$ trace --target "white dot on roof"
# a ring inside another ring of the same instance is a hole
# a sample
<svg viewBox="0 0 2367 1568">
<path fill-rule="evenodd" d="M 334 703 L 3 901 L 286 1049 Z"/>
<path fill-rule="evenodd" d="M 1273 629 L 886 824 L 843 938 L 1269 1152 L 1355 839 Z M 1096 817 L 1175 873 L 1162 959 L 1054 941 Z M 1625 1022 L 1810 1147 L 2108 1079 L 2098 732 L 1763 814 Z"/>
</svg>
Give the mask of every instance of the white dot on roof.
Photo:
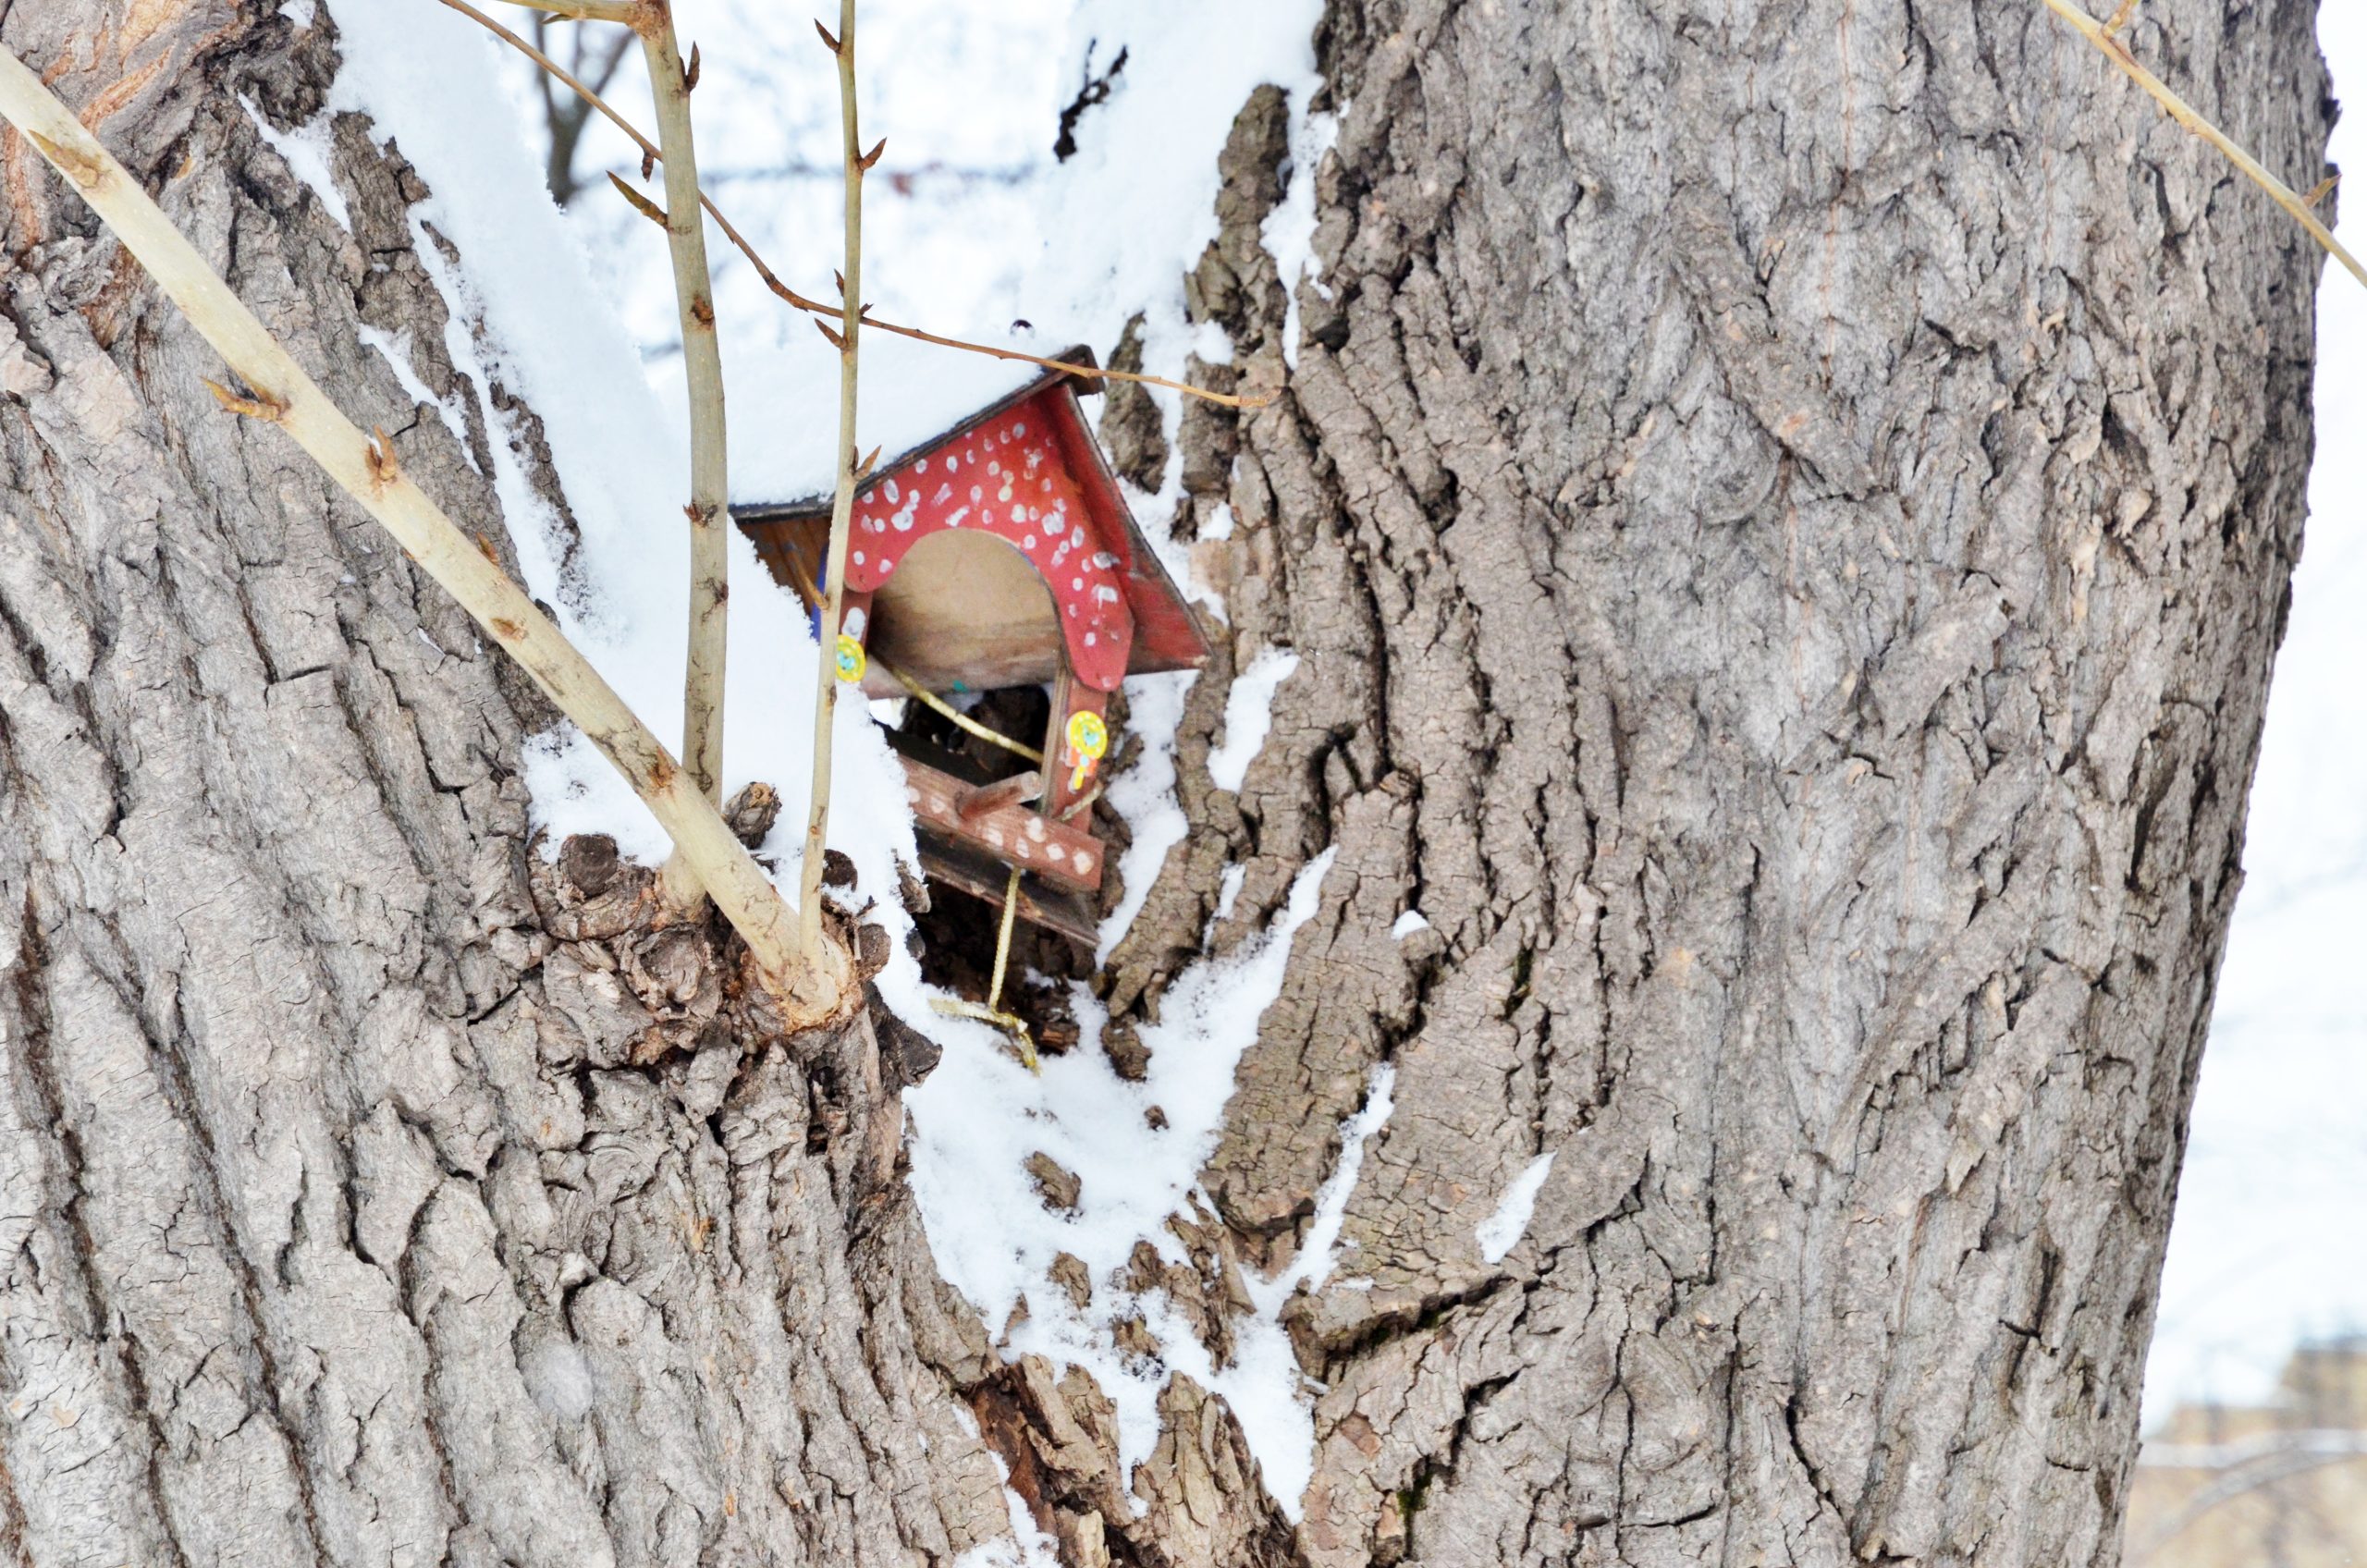
<svg viewBox="0 0 2367 1568">
<path fill-rule="evenodd" d="M 1024 423 L 1018 423 L 1013 425 L 1013 435 L 1024 437 L 1027 433 L 1027 428 Z"/>
<path fill-rule="evenodd" d="M 1067 857 L 1067 851 L 1061 844 L 1054 842 L 1047 846 L 1047 855 L 1056 864 L 1061 864 Z"/>
<path fill-rule="evenodd" d="M 1083 577 L 1073 578 L 1073 590 L 1082 591 L 1085 585 Z"/>
<path fill-rule="evenodd" d="M 1077 607 L 1073 604 L 1066 606 L 1066 612 L 1069 617 L 1073 618 L 1077 615 Z"/>
<path fill-rule="evenodd" d="M 1023 547 L 1031 550 L 1036 548 L 1038 542 L 1036 536 L 1033 534 L 1027 534 L 1023 541 Z"/>
<path fill-rule="evenodd" d="M 1098 640 L 1096 633 L 1089 631 L 1085 634 L 1084 641 L 1087 647 L 1095 646 Z"/>
<path fill-rule="evenodd" d="M 880 570 L 883 576 L 893 570 L 897 563 L 892 559 L 884 558 L 880 564 Z"/>
<path fill-rule="evenodd" d="M 1041 482 L 1041 488 L 1045 493 L 1049 494 L 1053 488 L 1051 480 L 1048 478 Z"/>
<path fill-rule="evenodd" d="M 958 471 L 959 462 L 957 457 L 948 453 L 946 459 L 946 467 L 949 473 Z"/>
<path fill-rule="evenodd" d="M 970 488 L 969 496 L 972 502 L 978 502 L 982 497 L 982 487 L 975 485 Z"/>
<path fill-rule="evenodd" d="M 865 563 L 865 554 L 860 550 L 852 553 L 853 563 L 859 566 Z"/>
<path fill-rule="evenodd" d="M 928 460 L 926 457 L 918 460 L 914 471 L 919 473 L 926 473 L 928 466 Z"/>
<path fill-rule="evenodd" d="M 999 474 L 1000 471 L 1000 465 L 999 461 L 988 461 L 987 470 L 989 474 Z"/>
<path fill-rule="evenodd" d="M 1075 852 L 1076 870 L 1080 874 L 1089 873 L 1093 864 L 1093 858 L 1089 851 L 1080 850 Z"/>
</svg>

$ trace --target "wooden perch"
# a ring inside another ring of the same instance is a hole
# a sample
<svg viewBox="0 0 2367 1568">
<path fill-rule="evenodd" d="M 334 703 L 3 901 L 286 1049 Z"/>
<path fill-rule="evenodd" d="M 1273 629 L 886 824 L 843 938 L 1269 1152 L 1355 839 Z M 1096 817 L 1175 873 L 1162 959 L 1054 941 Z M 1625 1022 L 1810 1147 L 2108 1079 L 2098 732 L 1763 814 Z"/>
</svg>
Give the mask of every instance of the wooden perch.
<svg viewBox="0 0 2367 1568">
<path fill-rule="evenodd" d="M 816 1024 L 840 1013 L 855 988 L 846 953 L 835 945 L 803 963 L 794 937 L 796 913 L 736 839 L 717 811 L 616 692 L 537 607 L 398 467 L 389 447 L 366 435 L 328 399 L 126 171 L 14 54 L 0 48 L 0 110 L 76 189 L 246 386 L 245 393 L 215 392 L 227 407 L 280 426 L 418 562 L 533 680 L 620 772 L 673 839 L 680 853 L 742 937 L 782 1003 L 791 1027 Z"/>
<path fill-rule="evenodd" d="M 955 803 L 956 814 L 963 824 L 974 827 L 982 819 L 1005 808 L 1032 802 L 1041 797 L 1043 787 L 1042 774 L 1031 769 L 995 783 L 972 789 Z"/>
</svg>

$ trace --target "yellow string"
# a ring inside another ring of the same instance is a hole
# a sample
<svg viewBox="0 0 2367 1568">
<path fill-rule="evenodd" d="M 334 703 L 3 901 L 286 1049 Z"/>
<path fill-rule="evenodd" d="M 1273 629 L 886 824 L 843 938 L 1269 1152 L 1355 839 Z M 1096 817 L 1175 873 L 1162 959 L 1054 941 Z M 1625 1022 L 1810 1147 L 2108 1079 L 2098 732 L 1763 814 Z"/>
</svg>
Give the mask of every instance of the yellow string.
<svg viewBox="0 0 2367 1568">
<path fill-rule="evenodd" d="M 874 653 L 870 655 L 870 662 L 891 676 L 913 696 L 967 732 L 1040 766 L 1044 763 L 1044 753 L 1002 734 L 962 713 L 925 688 L 904 672 Z"/>
</svg>

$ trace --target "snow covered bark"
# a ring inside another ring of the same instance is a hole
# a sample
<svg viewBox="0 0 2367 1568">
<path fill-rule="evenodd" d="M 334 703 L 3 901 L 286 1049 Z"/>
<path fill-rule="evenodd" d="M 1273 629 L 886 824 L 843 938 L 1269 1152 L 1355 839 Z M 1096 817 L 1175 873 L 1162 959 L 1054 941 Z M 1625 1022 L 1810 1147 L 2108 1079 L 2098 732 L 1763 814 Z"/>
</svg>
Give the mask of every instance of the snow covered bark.
<svg viewBox="0 0 2367 1568">
<path fill-rule="evenodd" d="M 1325 1384 L 1296 1553 L 1310 1563 L 2113 1562 L 2182 1133 L 2238 871 L 2243 804 L 2303 512 L 2314 249 L 2038 6 L 1784 0 L 1725 6 L 1331 0 L 1318 43 L 1327 88 L 1312 105 L 1262 92 L 1244 107 L 1226 154 L 1221 236 L 1186 283 L 1196 312 L 1232 337 L 1240 383 L 1282 396 L 1242 421 L 1195 407 L 1178 427 L 1184 535 L 1227 592 L 1232 664 L 1282 647 L 1299 657 L 1238 792 L 1208 777 L 1227 692 L 1203 679 L 1178 749 L 1189 831 L 1110 968 L 1113 1003 L 1144 1013 L 1219 910 L 1226 866 L 1246 868 L 1215 942 L 1257 928 L 1318 851 L 1338 853 L 1233 1098 L 1206 1183 L 1239 1253 L 1263 1269 L 1291 1255 L 1377 1068 L 1393 1067 L 1393 1111 L 1363 1148 L 1337 1275 L 1287 1313 L 1305 1366 Z M 2172 3 L 2145 5 L 2129 41 L 2276 169 L 2314 180 L 2329 115 L 2307 6 Z M 1280 276 L 1268 242 L 1287 180 L 1313 180 L 1315 282 Z M 1160 472 L 1158 423 L 1121 412 L 1108 425 L 1127 472 Z M 1337 145 L 1308 167 L 1294 116 L 1336 112 Z"/>
<path fill-rule="evenodd" d="M 529 848 L 520 743 L 552 718 L 523 680 L 276 428 L 224 413 L 202 382 L 219 363 L 25 143 L 0 141 L 0 1562 L 629 1564 L 757 1551 L 810 1562 L 944 1561 L 1010 1526 L 1000 1474 L 942 1366 L 984 1375 L 983 1335 L 934 1274 L 897 1170 L 905 1047 L 882 1055 L 871 1024 L 782 1039 L 735 984 L 721 928 L 657 925 L 650 876 L 579 839 L 547 867 Z M 0 6 L 0 42 L 47 76 L 342 406 L 382 412 L 402 466 L 514 569 L 479 389 L 538 447 L 534 418 L 502 387 L 468 387 L 407 213 L 425 187 L 359 116 L 315 119 L 337 64 L 333 21 L 218 0 Z M 319 127 L 341 196 L 332 211 L 270 140 Z"/>
</svg>

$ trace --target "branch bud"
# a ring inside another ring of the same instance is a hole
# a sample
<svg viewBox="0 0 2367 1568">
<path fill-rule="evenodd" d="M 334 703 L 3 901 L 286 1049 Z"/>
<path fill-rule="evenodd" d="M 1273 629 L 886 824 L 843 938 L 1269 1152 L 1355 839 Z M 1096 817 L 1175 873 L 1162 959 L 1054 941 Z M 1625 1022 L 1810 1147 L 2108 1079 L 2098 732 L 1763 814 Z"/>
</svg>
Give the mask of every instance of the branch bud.
<svg viewBox="0 0 2367 1568">
<path fill-rule="evenodd" d="M 607 177 L 616 190 L 636 211 L 662 228 L 669 227 L 668 214 L 649 199 L 632 189 L 611 170 Z"/>
</svg>

